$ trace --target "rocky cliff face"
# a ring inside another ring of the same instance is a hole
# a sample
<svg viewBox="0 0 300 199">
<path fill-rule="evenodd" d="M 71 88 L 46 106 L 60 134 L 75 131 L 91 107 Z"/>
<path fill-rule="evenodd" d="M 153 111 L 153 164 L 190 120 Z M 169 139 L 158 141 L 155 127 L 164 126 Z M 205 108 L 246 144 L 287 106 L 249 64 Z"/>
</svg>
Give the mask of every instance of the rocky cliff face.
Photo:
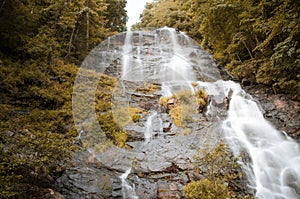
<svg viewBox="0 0 300 199">
<path fill-rule="evenodd" d="M 260 102 L 265 118 L 271 122 L 278 130 L 283 131 L 296 140 L 300 141 L 300 109 L 299 102 L 291 100 L 289 97 L 282 94 L 274 94 L 272 89 L 268 88 L 258 85 L 254 86 L 246 87 L 246 91 L 252 95 L 256 99 Z"/>
<path fill-rule="evenodd" d="M 114 91 L 112 102 L 114 115 L 118 123 L 118 110 L 122 108 L 141 110 L 128 122 L 118 124 L 128 133 L 126 147 L 120 148 L 112 145 L 99 153 L 94 147 L 82 148 L 81 152 L 74 154 L 74 166 L 70 168 L 58 179 L 56 184 L 61 193 L 67 198 L 182 198 L 182 187 L 192 180 L 198 180 L 203 176 L 194 170 L 195 164 L 194 157 L 202 147 L 213 148 L 219 141 L 224 139 L 220 125 L 227 115 L 229 91 L 223 88 L 220 73 L 210 56 L 186 36 L 169 29 L 162 29 L 152 32 L 144 32 L 122 33 L 107 40 L 92 52 L 82 66 L 119 79 L 119 85 Z M 295 138 L 299 138 L 299 105 L 295 102 L 285 100 L 283 96 L 273 96 L 262 91 L 248 88 L 249 92 L 257 99 L 263 102 L 261 106 L 265 110 L 264 115 L 278 127 Z M 195 94 L 202 87 L 209 95 L 207 106 L 200 112 Z M 171 112 L 172 106 L 177 106 L 177 100 L 181 100 L 182 107 L 176 117 Z M 182 97 L 176 98 L 171 96 L 182 91 L 188 91 L 187 98 Z M 159 100 L 164 97 L 169 97 L 164 107 Z M 239 188 L 243 190 L 243 183 L 240 183 Z"/>
</svg>

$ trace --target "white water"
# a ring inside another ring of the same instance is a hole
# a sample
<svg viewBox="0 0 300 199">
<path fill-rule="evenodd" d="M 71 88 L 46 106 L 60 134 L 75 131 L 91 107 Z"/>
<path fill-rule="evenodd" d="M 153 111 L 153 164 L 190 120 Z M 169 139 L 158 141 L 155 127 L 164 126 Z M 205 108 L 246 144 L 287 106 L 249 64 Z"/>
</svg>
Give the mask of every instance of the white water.
<svg viewBox="0 0 300 199">
<path fill-rule="evenodd" d="M 165 96 L 173 93 L 177 90 L 182 90 L 183 88 L 190 87 L 189 81 L 195 81 L 196 79 L 193 69 L 188 57 L 193 50 L 189 49 L 184 51 L 183 47 L 179 44 L 178 35 L 174 29 L 164 28 L 155 32 L 153 39 L 154 40 L 152 46 L 143 46 L 141 41 L 148 39 L 146 34 L 138 33 L 138 42 L 134 37 L 135 32 L 127 32 L 122 50 L 122 66 L 121 85 L 123 80 L 132 81 L 141 81 L 156 80 L 162 83 L 163 87 L 161 91 L 169 93 L 164 93 Z M 154 132 L 153 127 L 154 118 L 157 116 L 157 112 L 151 111 L 145 123 L 144 141 L 143 145 L 147 144 L 152 138 Z M 134 190 L 134 187 L 132 187 L 127 183 L 126 179 L 130 171 L 126 171 L 120 178 L 122 179 L 122 186 L 123 198 L 129 197 L 130 198 L 135 198 L 136 196 L 131 194 L 130 190 Z M 179 35 L 184 42 L 191 46 L 191 42 L 187 36 L 181 33 Z M 160 123 L 161 129 L 162 132 L 162 125 Z"/>
<path fill-rule="evenodd" d="M 131 169 L 128 169 L 125 173 L 120 176 L 120 177 L 122 184 L 122 193 L 123 199 L 138 199 L 138 196 L 136 196 L 135 190 L 134 186 L 130 186 L 126 180 L 131 171 Z"/>
<path fill-rule="evenodd" d="M 131 46 L 132 32 L 127 30 L 125 40 L 124 42 L 123 49 L 122 55 L 123 53 L 122 62 L 122 75 L 121 79 L 124 80 L 130 78 L 130 74 L 129 71 L 132 60 L 131 51 L 132 53 L 132 44 Z"/>
<path fill-rule="evenodd" d="M 154 111 L 150 113 L 148 117 L 145 125 L 146 127 L 144 134 L 145 141 L 144 144 L 147 144 L 151 139 L 153 135 L 153 127 L 152 129 L 153 118 L 157 116 L 157 112 L 155 111 Z"/>
<path fill-rule="evenodd" d="M 161 90 L 163 96 L 169 96 L 178 90 L 189 89 L 193 91 L 202 87 L 207 92 L 213 101 L 210 101 L 207 114 L 208 118 L 219 118 L 215 105 L 224 103 L 224 99 L 227 97 L 231 98 L 227 119 L 223 122 L 222 127 L 225 137 L 234 153 L 237 155 L 241 152 L 246 152 L 249 156 L 250 162 L 240 162 L 248 178 L 249 186 L 255 190 L 256 196 L 260 199 L 293 199 L 300 198 L 300 153 L 299 144 L 287 136 L 278 131 L 268 122 L 264 118 L 259 106 L 253 101 L 251 97 L 244 92 L 239 85 L 230 81 L 221 81 L 217 71 L 207 55 L 200 50 L 194 47 L 191 41 L 183 33 L 177 33 L 172 29 L 164 28 L 158 30 L 154 35 L 154 43 L 152 47 L 139 46 L 145 35 L 139 33 L 138 44 L 134 44 L 132 31 L 127 33 L 123 48 L 122 71 L 122 80 L 138 81 L 159 80 L 162 85 Z M 130 172 L 128 169 L 121 177 L 123 198 L 137 198 L 134 190 L 134 186 L 131 186 L 125 181 Z M 146 129 L 144 135 L 146 144 L 150 141 L 153 133 L 152 125 L 153 119 L 157 113 L 151 112 L 145 124 Z M 201 73 L 201 78 L 208 81 L 197 81 L 198 87 L 193 89 L 191 83 L 197 79 L 193 68 L 196 67 Z M 184 42 L 179 45 L 179 38 Z"/>
<path fill-rule="evenodd" d="M 202 88 L 208 93 L 211 98 L 216 104 L 224 103 L 226 97 L 230 98 L 230 102 L 227 119 L 222 124 L 222 128 L 226 139 L 234 154 L 238 156 L 242 152 L 246 153 L 250 158 L 243 158 L 251 161 L 245 162 L 239 161 L 248 178 L 249 183 L 248 186 L 255 191 L 255 196 L 260 199 L 295 199 L 300 198 L 300 149 L 299 144 L 285 134 L 275 129 L 269 122 L 265 120 L 259 106 L 252 98 L 252 97 L 243 91 L 239 84 L 229 81 L 218 81 L 214 82 L 205 82 L 197 81 L 198 86 L 194 89 Z M 219 117 L 215 107 L 211 100 L 209 105 L 207 115 L 211 117 Z"/>
<path fill-rule="evenodd" d="M 294 141 L 290 138 L 278 131 L 268 122 L 264 118 L 257 104 L 246 94 L 242 90 L 242 89 L 232 82 L 231 85 L 227 85 L 234 91 L 230 101 L 230 107 L 228 113 L 228 117 L 223 124 L 223 129 L 228 142 L 236 154 L 239 154 L 242 150 L 248 153 L 253 163 L 243 163 L 243 166 L 247 173 L 250 184 L 256 191 L 256 196 L 260 199 L 279 199 L 283 198 L 288 199 L 293 199 L 300 198 L 300 151 L 299 144 Z"/>
</svg>

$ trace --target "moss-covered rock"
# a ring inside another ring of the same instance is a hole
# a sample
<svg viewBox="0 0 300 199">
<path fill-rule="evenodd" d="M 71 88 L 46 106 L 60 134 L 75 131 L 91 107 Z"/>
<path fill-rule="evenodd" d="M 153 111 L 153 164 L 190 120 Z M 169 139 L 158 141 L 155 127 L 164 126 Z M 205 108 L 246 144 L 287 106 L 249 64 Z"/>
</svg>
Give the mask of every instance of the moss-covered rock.
<svg viewBox="0 0 300 199">
<path fill-rule="evenodd" d="M 159 103 L 162 108 L 168 113 L 169 113 L 171 117 L 174 124 L 179 127 L 184 126 L 189 122 L 193 122 L 192 115 L 197 113 L 197 109 L 201 114 L 207 105 L 208 98 L 208 94 L 201 88 L 198 90 L 193 94 L 191 91 L 187 90 L 181 90 L 170 96 L 166 97 L 162 97 L 159 99 Z"/>
<path fill-rule="evenodd" d="M 183 189 L 184 194 L 187 199 L 201 198 L 208 199 L 221 198 L 225 199 L 230 198 L 245 198 L 251 199 L 251 196 L 242 194 L 238 195 L 234 191 L 230 185 L 234 180 L 241 178 L 240 167 L 237 162 L 238 158 L 231 153 L 229 148 L 225 144 L 221 142 L 212 150 L 207 147 L 199 151 L 199 155 L 195 157 L 197 163 L 195 167 L 195 170 L 203 175 L 202 179 L 196 181 L 192 181 L 187 184 Z"/>
</svg>

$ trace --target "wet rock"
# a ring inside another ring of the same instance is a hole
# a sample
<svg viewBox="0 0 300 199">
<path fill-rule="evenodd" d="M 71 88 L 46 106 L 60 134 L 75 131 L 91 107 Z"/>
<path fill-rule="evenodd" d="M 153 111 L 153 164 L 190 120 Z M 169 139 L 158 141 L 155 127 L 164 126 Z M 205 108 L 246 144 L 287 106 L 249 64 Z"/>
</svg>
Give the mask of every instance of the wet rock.
<svg viewBox="0 0 300 199">
<path fill-rule="evenodd" d="M 268 88 L 261 85 L 257 85 L 256 87 L 252 87 L 247 89 L 247 90 L 253 97 L 259 101 L 263 110 L 265 118 L 270 121 L 279 131 L 283 131 L 296 140 L 300 141 L 300 118 L 299 109 L 300 105 L 299 102 L 291 100 L 288 96 L 278 94 L 274 94 L 271 88 Z"/>
<path fill-rule="evenodd" d="M 157 198 L 160 199 L 178 199 L 182 198 L 181 192 L 178 187 L 178 184 L 174 183 L 171 183 L 169 184 L 161 182 L 161 183 L 158 184 L 158 194 Z"/>
<path fill-rule="evenodd" d="M 196 172 L 193 170 L 192 170 L 188 172 L 188 177 L 190 181 L 197 181 L 203 178 L 203 176 L 197 172 Z"/>
<path fill-rule="evenodd" d="M 134 148 L 138 148 L 143 142 L 134 141 L 132 142 L 126 142 L 127 146 L 128 146 L 134 149 Z"/>
<path fill-rule="evenodd" d="M 162 157 L 157 156 L 155 157 L 149 157 L 146 159 L 144 160 L 146 161 L 145 164 L 140 164 L 145 167 L 146 167 L 149 172 L 162 172 L 166 170 L 173 165 L 171 163 L 166 161 L 166 159 Z"/>
<path fill-rule="evenodd" d="M 157 189 L 158 187 L 156 182 L 151 182 L 148 180 L 139 180 L 136 186 L 136 192 L 139 197 L 139 198 L 146 199 L 150 199 L 157 198 Z"/>
<path fill-rule="evenodd" d="M 161 118 L 163 122 L 170 122 L 171 120 L 170 115 L 166 113 L 161 113 Z"/>
<path fill-rule="evenodd" d="M 67 170 L 65 174 L 58 180 L 57 184 L 59 184 L 59 189 L 62 194 L 67 198 L 73 199 L 80 198 L 110 198 L 113 188 L 112 187 L 112 178 L 115 178 L 115 182 L 117 180 L 115 176 L 111 176 L 108 172 L 104 172 L 104 171 L 89 167 L 84 167 L 80 168 L 74 168 Z"/>
<path fill-rule="evenodd" d="M 248 79 L 243 79 L 241 83 L 243 87 L 250 86 L 251 85 L 251 81 Z"/>
<path fill-rule="evenodd" d="M 125 127 L 125 131 L 126 130 L 128 136 L 127 141 L 129 142 L 140 141 L 144 140 L 144 137 L 145 127 L 140 126 L 136 124 L 130 124 Z"/>
<path fill-rule="evenodd" d="M 140 37 L 141 34 L 134 33 L 132 51 L 137 52 L 137 44 L 141 54 L 132 56 L 133 70 L 129 71 L 128 76 L 120 81 L 120 93 L 114 93 L 114 100 L 120 103 L 128 104 L 132 107 L 139 108 L 146 112 L 137 122 L 127 125 L 124 129 L 128 134 L 127 144 L 128 148 L 120 148 L 112 146 L 101 152 L 90 150 L 89 152 L 76 154 L 74 167 L 68 169 L 58 181 L 59 190 L 68 198 L 122 198 L 122 184 L 120 176 L 131 169 L 126 181 L 131 185 L 138 196 L 143 199 L 151 198 L 183 198 L 181 190 L 184 185 L 191 180 L 201 179 L 200 175 L 193 171 L 194 163 L 194 156 L 198 154 L 197 150 L 202 146 L 214 146 L 220 139 L 220 122 L 226 117 L 227 109 L 224 101 L 225 95 L 216 88 L 215 99 L 211 101 L 211 108 L 209 113 L 192 115 L 192 120 L 180 128 L 172 124 L 172 120 L 167 113 L 160 113 L 158 101 L 162 94 L 161 87 L 161 81 L 167 74 L 158 74 L 156 69 L 160 70 L 166 63 L 162 54 L 167 54 L 168 61 L 172 61 L 173 45 L 168 31 L 160 30 L 156 35 L 162 49 L 151 46 L 158 41 L 153 41 L 153 33 L 146 37 Z M 192 69 L 198 79 L 210 81 L 216 81 L 220 76 L 209 54 L 201 48 L 197 47 L 186 53 L 191 57 Z M 110 65 L 106 68 L 105 73 L 118 78 L 121 76 L 122 50 L 126 34 L 122 33 L 110 41 L 110 45 L 105 47 L 109 49 L 107 53 L 99 50 L 97 59 L 107 61 Z M 150 140 L 145 141 L 146 122 L 152 110 L 158 112 L 157 116 L 153 116 L 149 130 L 153 135 Z M 158 91 L 151 93 L 143 93 L 141 89 L 147 81 L 152 82 L 158 82 Z M 176 105 L 176 99 L 170 99 L 168 103 L 169 108 Z M 139 65 L 138 60 L 148 60 L 147 64 Z M 183 45 L 187 40 L 182 37 L 180 41 Z M 174 85 L 176 89 L 181 88 L 181 83 Z M 173 74 L 179 78 L 184 74 Z M 166 67 L 166 72 L 172 72 Z M 90 156 L 94 161 L 88 161 Z M 222 87 L 222 83 L 215 87 Z M 144 67 L 142 73 L 140 67 Z M 287 118 L 281 118 L 284 122 Z"/>
<path fill-rule="evenodd" d="M 172 125 L 173 124 L 169 122 L 165 122 L 164 124 L 163 122 L 163 132 L 167 132 L 170 131 Z"/>
<path fill-rule="evenodd" d="M 97 153 L 96 156 L 96 158 L 100 165 L 100 168 L 104 168 L 115 171 L 120 173 L 125 172 L 129 167 L 130 169 L 132 165 L 132 161 L 136 158 L 137 154 L 135 152 L 128 150 L 123 149 L 116 147 L 111 147 L 105 151 L 101 153 Z"/>
<path fill-rule="evenodd" d="M 152 124 L 151 126 L 153 133 L 154 136 L 163 131 L 162 124 L 162 122 L 158 115 L 152 119 Z"/>
<path fill-rule="evenodd" d="M 184 185 L 188 183 L 189 181 L 188 176 L 182 172 L 178 172 L 177 175 L 173 176 L 172 180 L 181 184 L 179 185 Z"/>
<path fill-rule="evenodd" d="M 275 105 L 273 103 L 267 102 L 265 103 L 263 103 L 261 104 L 263 109 L 265 109 L 263 110 L 267 112 L 274 111 L 276 109 Z"/>
</svg>

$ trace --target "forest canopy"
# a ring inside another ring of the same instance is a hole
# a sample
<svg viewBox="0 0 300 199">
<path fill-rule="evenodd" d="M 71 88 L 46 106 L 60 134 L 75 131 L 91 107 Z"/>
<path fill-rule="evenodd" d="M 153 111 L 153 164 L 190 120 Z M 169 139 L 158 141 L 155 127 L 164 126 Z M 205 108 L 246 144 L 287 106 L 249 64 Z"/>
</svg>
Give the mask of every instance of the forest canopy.
<svg viewBox="0 0 300 199">
<path fill-rule="evenodd" d="M 49 187 L 66 167 L 70 159 L 70 154 L 75 150 L 74 139 L 77 135 L 72 114 L 72 98 L 73 85 L 79 65 L 88 53 L 103 40 L 112 35 L 126 30 L 127 15 L 125 10 L 126 0 L 5 0 L 0 2 L 0 96 L 1 100 L 0 107 L 0 198 L 31 198 L 37 195 L 43 187 Z"/>
<path fill-rule="evenodd" d="M 73 140 L 77 135 L 72 114 L 72 97 L 73 85 L 79 66 L 88 53 L 97 45 L 110 36 L 126 30 L 127 15 L 125 8 L 127 0 L 1 0 L 0 8 L 0 128 L 0 198 L 24 198 L 34 196 L 40 188 L 49 186 L 65 169 L 70 160 L 72 151 L 77 150 Z M 299 18 L 300 8 L 299 1 L 293 0 L 157 0 L 147 4 L 144 11 L 141 15 L 141 22 L 134 25 L 133 29 L 146 28 L 156 28 L 167 26 L 185 32 L 205 48 L 210 51 L 218 63 L 219 67 L 224 67 L 239 80 L 248 79 L 255 84 L 259 83 L 271 86 L 276 93 L 285 93 L 291 95 L 295 100 L 300 100 L 300 77 Z M 126 135 L 112 123 L 106 126 L 109 132 L 113 127 L 116 133 L 105 132 L 113 138 L 120 137 L 114 140 L 116 145 L 122 146 L 126 139 Z M 97 109 L 106 109 L 111 101 L 99 101 Z M 108 112 L 101 117 L 111 121 L 112 115 Z M 107 82 L 115 82 L 112 78 L 106 77 Z M 104 93 L 98 92 L 99 96 Z"/>
<path fill-rule="evenodd" d="M 185 32 L 198 42 L 206 49 L 210 51 L 218 63 L 219 67 L 224 67 L 239 80 L 247 79 L 255 84 L 260 83 L 272 87 L 275 93 L 283 93 L 290 94 L 293 99 L 300 100 L 300 63 L 299 24 L 300 2 L 293 0 L 196 0 L 158 0 L 151 3 L 147 3 L 146 8 L 141 15 L 141 22 L 134 25 L 134 29 L 149 28 L 155 28 L 167 26 Z"/>
</svg>

